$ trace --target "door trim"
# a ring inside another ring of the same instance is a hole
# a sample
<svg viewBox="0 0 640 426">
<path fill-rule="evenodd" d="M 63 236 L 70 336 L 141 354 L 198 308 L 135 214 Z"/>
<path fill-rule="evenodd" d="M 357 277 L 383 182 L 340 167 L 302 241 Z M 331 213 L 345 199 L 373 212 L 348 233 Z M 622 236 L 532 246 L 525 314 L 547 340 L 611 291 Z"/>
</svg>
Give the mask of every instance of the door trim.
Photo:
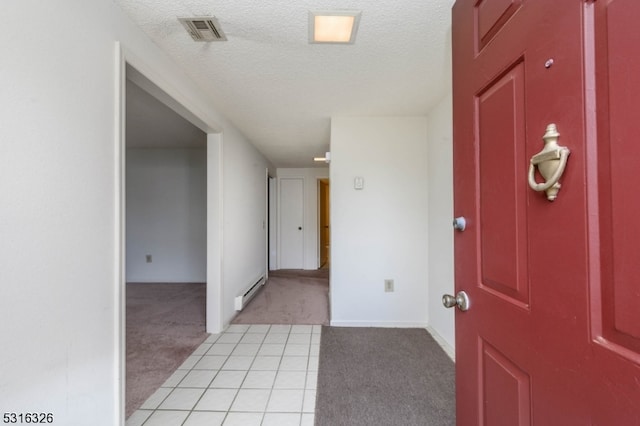
<svg viewBox="0 0 640 426">
<path fill-rule="evenodd" d="M 322 225 L 321 221 L 322 207 L 322 201 L 321 186 L 326 180 L 326 184 L 330 186 L 330 179 L 327 177 L 316 177 L 316 196 L 317 202 L 316 206 L 317 214 L 316 212 L 317 222 L 316 231 L 317 235 L 316 240 L 317 246 L 316 267 L 318 268 L 322 267 L 322 258 L 321 254 L 322 248 Z M 329 251 L 327 263 L 331 264 L 330 249 Z M 329 212 L 330 210 L 330 188 L 329 190 Z M 330 211 L 328 219 L 330 225 Z M 329 242 L 331 239 L 329 236 Z"/>
</svg>

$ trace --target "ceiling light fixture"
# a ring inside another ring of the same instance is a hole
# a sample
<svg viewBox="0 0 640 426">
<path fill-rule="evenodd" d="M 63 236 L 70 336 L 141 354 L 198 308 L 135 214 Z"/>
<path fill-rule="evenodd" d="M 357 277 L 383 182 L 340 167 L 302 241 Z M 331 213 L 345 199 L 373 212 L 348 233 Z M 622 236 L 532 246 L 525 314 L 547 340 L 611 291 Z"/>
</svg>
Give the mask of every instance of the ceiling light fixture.
<svg viewBox="0 0 640 426">
<path fill-rule="evenodd" d="M 330 162 L 330 152 L 326 152 L 325 155 L 325 157 L 314 157 L 314 161 L 317 162 L 326 162 L 328 165 Z"/>
<path fill-rule="evenodd" d="M 313 44 L 318 43 L 347 44 L 354 44 L 361 14 L 361 11 L 309 11 L 309 42 Z"/>
</svg>

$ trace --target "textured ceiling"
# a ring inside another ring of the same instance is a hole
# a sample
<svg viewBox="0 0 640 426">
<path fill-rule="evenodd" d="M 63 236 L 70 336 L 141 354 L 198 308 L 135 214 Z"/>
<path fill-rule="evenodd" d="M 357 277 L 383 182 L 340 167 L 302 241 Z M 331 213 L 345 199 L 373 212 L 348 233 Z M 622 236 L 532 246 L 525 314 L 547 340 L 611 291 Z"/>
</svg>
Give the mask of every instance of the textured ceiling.
<svg viewBox="0 0 640 426">
<path fill-rule="evenodd" d="M 329 149 L 330 117 L 335 116 L 426 115 L 434 103 L 445 95 L 450 85 L 450 10 L 454 0 L 387 0 L 374 2 L 361 0 L 236 0 L 232 1 L 198 0 L 114 0 L 157 45 L 182 66 L 212 100 L 213 104 L 277 167 L 314 167 L 312 157 L 324 154 Z M 362 10 L 362 15 L 355 45 L 325 45 L 308 43 L 308 11 L 313 10 L 341 10 Z M 215 15 L 228 38 L 228 42 L 195 43 L 178 21 L 177 17 Z"/>
</svg>

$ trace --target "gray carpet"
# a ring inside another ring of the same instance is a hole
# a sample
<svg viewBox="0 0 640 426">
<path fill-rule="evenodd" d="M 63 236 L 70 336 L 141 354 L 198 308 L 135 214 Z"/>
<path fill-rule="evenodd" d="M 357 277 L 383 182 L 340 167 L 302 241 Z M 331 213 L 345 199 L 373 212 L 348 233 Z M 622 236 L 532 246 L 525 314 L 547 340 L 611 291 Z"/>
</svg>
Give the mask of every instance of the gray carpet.
<svg viewBox="0 0 640 426">
<path fill-rule="evenodd" d="M 329 306 L 328 302 L 329 282 L 329 269 L 320 269 L 318 270 L 284 270 L 270 271 L 268 281 L 243 310 L 231 321 L 235 324 L 310 324 L 325 325 L 329 323 Z"/>
<path fill-rule="evenodd" d="M 454 364 L 429 334 L 423 329 L 373 328 L 322 327 L 315 419 L 315 426 L 397 426 L 440 426 L 455 425 L 455 391 Z"/>
<path fill-rule="evenodd" d="M 151 394 L 163 384 L 166 380 L 207 337 L 205 328 L 206 290 L 205 284 L 164 283 L 158 284 L 139 283 L 141 284 L 128 283 L 126 290 L 126 408 L 126 417 L 130 416 Z"/>
</svg>

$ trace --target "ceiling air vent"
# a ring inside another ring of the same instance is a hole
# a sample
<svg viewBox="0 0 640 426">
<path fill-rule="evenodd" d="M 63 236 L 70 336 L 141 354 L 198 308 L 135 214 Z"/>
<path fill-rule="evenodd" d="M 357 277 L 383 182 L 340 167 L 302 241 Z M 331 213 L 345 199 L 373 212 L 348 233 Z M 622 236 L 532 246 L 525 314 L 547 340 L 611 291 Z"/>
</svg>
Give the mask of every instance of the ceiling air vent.
<svg viewBox="0 0 640 426">
<path fill-rule="evenodd" d="M 194 40 L 195 41 L 203 42 L 222 41 L 227 41 L 226 35 L 225 35 L 215 17 L 199 17 L 195 18 L 178 18 L 178 19 L 189 33 Z"/>
</svg>

